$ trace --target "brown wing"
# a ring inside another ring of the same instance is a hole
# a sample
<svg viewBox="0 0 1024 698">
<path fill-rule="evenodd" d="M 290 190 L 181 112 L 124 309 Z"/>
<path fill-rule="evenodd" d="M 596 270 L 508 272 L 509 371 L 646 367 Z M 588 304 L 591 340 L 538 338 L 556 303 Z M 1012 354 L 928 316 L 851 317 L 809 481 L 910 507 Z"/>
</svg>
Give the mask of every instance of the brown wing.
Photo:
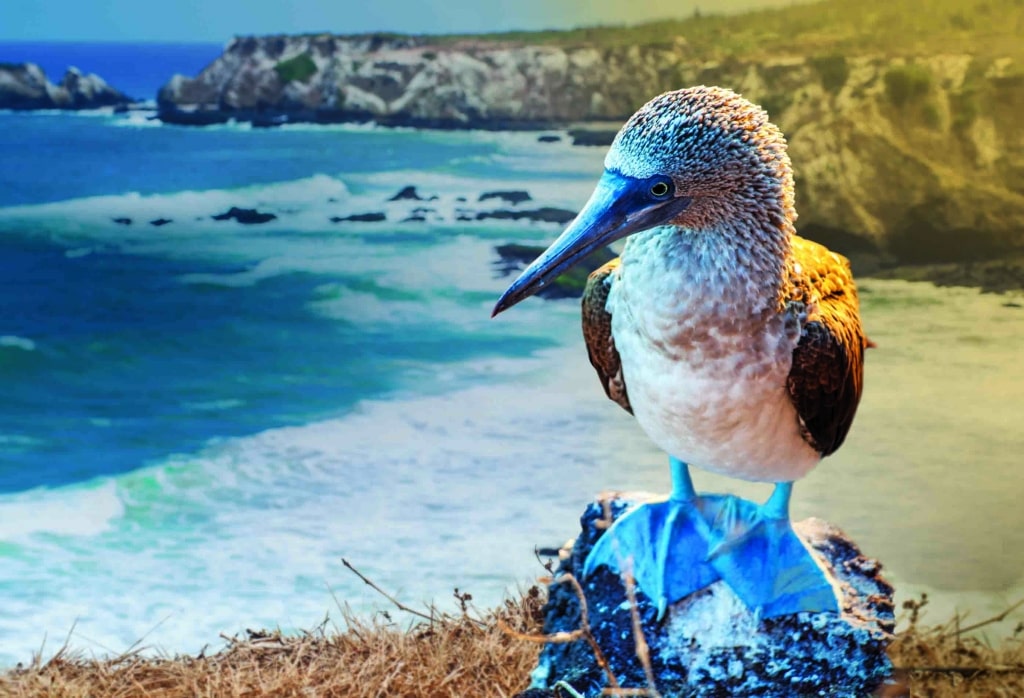
<svg viewBox="0 0 1024 698">
<path fill-rule="evenodd" d="M 611 330 L 611 315 L 605 307 L 613 278 L 613 273 L 619 266 L 620 260 L 616 258 L 596 270 L 589 275 L 582 299 L 582 321 L 583 333 L 590 360 L 597 372 L 607 396 L 626 410 L 632 413 L 622 373 L 620 358 L 615 346 Z"/>
<path fill-rule="evenodd" d="M 864 352 L 868 342 L 861 328 L 857 293 L 847 259 L 815 243 L 795 236 L 793 243 L 795 264 L 791 274 L 790 299 L 806 304 L 807 316 L 798 345 L 794 350 L 792 366 L 788 379 L 788 390 L 800 419 L 804 439 L 824 456 L 834 453 L 843 442 L 851 426 L 862 393 Z"/>
</svg>

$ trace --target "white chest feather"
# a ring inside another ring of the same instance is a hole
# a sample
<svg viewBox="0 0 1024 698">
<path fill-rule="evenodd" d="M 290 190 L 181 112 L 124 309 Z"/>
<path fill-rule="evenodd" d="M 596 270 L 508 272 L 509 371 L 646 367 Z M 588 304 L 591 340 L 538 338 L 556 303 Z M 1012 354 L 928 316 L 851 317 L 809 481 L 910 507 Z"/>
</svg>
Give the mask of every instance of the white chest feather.
<svg viewBox="0 0 1024 698">
<path fill-rule="evenodd" d="M 798 416 L 788 394 L 787 379 L 800 328 L 778 310 L 778 301 L 765 279 L 752 278 L 736 269 L 706 269 L 692 262 L 692 250 L 674 250 L 672 237 L 652 233 L 629 240 L 606 305 L 612 316 L 612 333 L 622 364 L 623 376 L 633 411 L 642 428 L 660 448 L 694 466 L 748 480 L 779 481 L 799 479 L 815 466 L 820 457 L 801 436 Z"/>
</svg>

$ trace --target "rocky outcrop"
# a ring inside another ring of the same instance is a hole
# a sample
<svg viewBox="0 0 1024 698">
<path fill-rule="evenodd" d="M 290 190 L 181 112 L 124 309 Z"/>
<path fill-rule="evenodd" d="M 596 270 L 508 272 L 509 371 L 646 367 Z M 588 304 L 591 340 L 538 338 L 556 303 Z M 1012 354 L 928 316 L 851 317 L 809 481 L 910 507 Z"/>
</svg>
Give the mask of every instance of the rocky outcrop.
<svg viewBox="0 0 1024 698">
<path fill-rule="evenodd" d="M 56 109 L 78 110 L 114 106 L 125 106 L 135 101 L 131 98 L 107 84 L 102 78 L 94 74 L 84 74 L 75 67 L 68 68 L 58 85 L 49 82 L 44 72 L 38 65 L 31 63 L 12 64 L 0 62 L 0 108 L 17 110 Z"/>
<path fill-rule="evenodd" d="M 652 95 L 689 84 L 716 84 L 732 88 L 763 105 L 788 136 L 798 181 L 799 231 L 850 255 L 860 271 L 871 271 L 886 262 L 938 262 L 999 257 L 1024 251 L 1024 129 L 1019 129 L 1019 115 L 1024 109 L 1024 70 L 1008 58 L 987 59 L 951 54 L 898 58 L 879 56 L 782 56 L 767 60 L 696 61 L 677 44 L 588 46 L 516 45 L 494 41 L 431 42 L 426 37 L 318 36 L 238 38 L 195 79 L 176 75 L 159 93 L 160 118 L 172 123 L 207 124 L 234 118 L 268 125 L 297 120 L 319 122 L 374 120 L 383 124 L 454 128 L 527 129 L 565 125 L 576 122 L 621 122 Z M 614 129 L 572 131 L 576 144 L 607 143 Z"/>
<path fill-rule="evenodd" d="M 796 613 L 763 619 L 745 606 L 722 579 L 670 605 L 664 618 L 637 581 L 628 592 L 622 577 L 601 566 L 585 577 L 583 563 L 612 521 L 650 497 L 611 494 L 590 505 L 581 518 L 581 534 L 557 553 L 559 562 L 544 610 L 544 634 L 565 639 L 582 627 L 602 653 L 600 659 L 585 639 L 546 644 L 531 675 L 535 698 L 556 698 L 569 692 L 555 687 L 567 684 L 586 698 L 602 696 L 612 680 L 626 691 L 646 693 L 653 683 L 661 695 L 697 697 L 744 696 L 787 698 L 794 696 L 829 696 L 855 698 L 870 695 L 893 671 L 886 652 L 895 624 L 892 586 L 880 575 L 880 563 L 863 556 L 855 544 L 836 527 L 815 518 L 794 524 L 793 528 L 827 576 L 832 578 L 842 600 L 839 613 Z M 623 550 L 623 558 L 648 551 Z"/>
</svg>

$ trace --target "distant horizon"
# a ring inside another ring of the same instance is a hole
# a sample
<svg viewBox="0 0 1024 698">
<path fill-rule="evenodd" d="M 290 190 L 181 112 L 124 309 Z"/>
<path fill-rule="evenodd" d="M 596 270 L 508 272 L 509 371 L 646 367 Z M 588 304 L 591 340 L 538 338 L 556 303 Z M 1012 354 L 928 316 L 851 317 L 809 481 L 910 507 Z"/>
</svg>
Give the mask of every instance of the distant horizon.
<svg viewBox="0 0 1024 698">
<path fill-rule="evenodd" d="M 482 8 L 467 0 L 448 0 L 444 3 L 407 0 L 386 0 L 355 8 L 344 8 L 326 0 L 294 0 L 286 5 L 238 0 L 169 0 L 158 5 L 143 5 L 131 0 L 97 0 L 88 7 L 76 0 L 25 0 L 15 7 L 10 3 L 0 4 L 0 42 L 195 44 L 225 43 L 238 36 L 317 34 L 360 35 L 378 33 L 410 35 L 483 34 L 514 32 L 561 31 L 602 26 L 624 26 L 689 18 L 697 9 L 705 14 L 723 15 L 788 6 L 817 0 L 713 0 L 696 1 L 652 0 L 640 6 L 621 0 L 500 0 Z"/>
</svg>

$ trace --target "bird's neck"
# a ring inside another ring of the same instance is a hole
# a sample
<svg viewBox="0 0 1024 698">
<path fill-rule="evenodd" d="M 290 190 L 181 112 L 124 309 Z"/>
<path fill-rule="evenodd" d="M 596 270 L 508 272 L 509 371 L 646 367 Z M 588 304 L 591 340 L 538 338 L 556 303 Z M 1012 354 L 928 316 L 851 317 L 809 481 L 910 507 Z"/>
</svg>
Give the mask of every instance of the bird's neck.
<svg viewBox="0 0 1024 698">
<path fill-rule="evenodd" d="M 685 304 L 691 313 L 706 307 L 710 312 L 720 312 L 724 306 L 737 316 L 763 316 L 777 312 L 781 305 L 785 273 L 791 255 L 792 219 L 783 206 L 771 214 L 762 209 L 748 216 L 738 209 L 728 216 L 694 217 L 692 226 L 665 226 L 631 236 L 623 253 L 623 274 L 629 277 L 637 292 L 667 300 L 674 305 Z"/>
</svg>

